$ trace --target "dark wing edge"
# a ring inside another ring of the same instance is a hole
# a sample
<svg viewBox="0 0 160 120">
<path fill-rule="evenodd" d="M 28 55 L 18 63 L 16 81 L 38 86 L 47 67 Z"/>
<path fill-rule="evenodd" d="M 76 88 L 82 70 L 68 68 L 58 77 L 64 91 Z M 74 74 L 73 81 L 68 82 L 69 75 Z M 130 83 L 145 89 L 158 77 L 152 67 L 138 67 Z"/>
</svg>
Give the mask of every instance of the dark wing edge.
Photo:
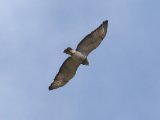
<svg viewBox="0 0 160 120">
<path fill-rule="evenodd" d="M 87 56 L 91 51 L 97 48 L 102 41 L 106 35 L 108 26 L 108 20 L 104 21 L 103 22 L 100 26 L 85 37 L 78 45 L 76 49 L 78 51 Z"/>
<path fill-rule="evenodd" d="M 51 84 L 48 89 L 51 90 L 64 86 L 71 78 L 72 80 L 72 78 L 76 73 L 78 66 L 79 68 L 80 63 L 79 63 L 72 58 L 73 57 L 68 57 L 64 62 L 60 68 L 59 71 L 55 77 L 53 82 Z"/>
</svg>

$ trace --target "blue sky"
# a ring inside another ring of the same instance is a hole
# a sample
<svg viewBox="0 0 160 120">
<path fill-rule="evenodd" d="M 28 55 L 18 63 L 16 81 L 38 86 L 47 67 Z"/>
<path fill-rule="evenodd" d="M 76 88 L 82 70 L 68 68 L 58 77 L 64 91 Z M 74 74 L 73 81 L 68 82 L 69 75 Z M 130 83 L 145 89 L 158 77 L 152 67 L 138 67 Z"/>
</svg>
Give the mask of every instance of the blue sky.
<svg viewBox="0 0 160 120">
<path fill-rule="evenodd" d="M 159 31 L 160 27 L 160 0 L 96 0 L 98 1 L 84 0 L 79 1 L 73 0 L 1 0 L 0 3 L 0 87 L 0 120 L 83 120 L 87 119 L 94 120 L 102 119 L 107 120 L 160 120 L 160 58 L 159 52 L 160 50 L 160 35 Z M 65 86 L 53 91 L 48 91 L 48 87 L 52 81 L 63 62 L 67 57 L 62 51 L 68 46 L 75 48 L 81 39 L 101 24 L 104 19 L 109 20 L 108 34 L 100 46 L 92 53 L 88 57 L 90 63 L 89 67 L 85 66 L 80 66 L 75 77 Z"/>
</svg>

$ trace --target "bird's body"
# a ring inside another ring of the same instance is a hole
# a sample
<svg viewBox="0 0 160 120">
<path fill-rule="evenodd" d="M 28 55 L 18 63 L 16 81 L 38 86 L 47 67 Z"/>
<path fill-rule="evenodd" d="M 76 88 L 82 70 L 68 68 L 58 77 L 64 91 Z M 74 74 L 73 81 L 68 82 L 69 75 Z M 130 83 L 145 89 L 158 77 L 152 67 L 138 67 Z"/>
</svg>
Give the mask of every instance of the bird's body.
<svg viewBox="0 0 160 120">
<path fill-rule="evenodd" d="M 73 54 L 72 58 L 79 63 L 82 63 L 87 57 L 78 51 L 77 51 Z"/>
<path fill-rule="evenodd" d="M 80 52 L 72 49 L 72 48 L 68 48 L 64 50 L 65 53 L 71 55 L 71 57 L 76 61 L 81 64 L 88 57 Z M 67 52 L 67 50 L 69 50 L 69 52 Z M 66 51 L 66 52 L 65 52 Z"/>
<path fill-rule="evenodd" d="M 80 42 L 75 50 L 69 47 L 68 48 L 64 50 L 64 54 L 65 53 L 70 55 L 64 62 L 60 68 L 60 69 L 54 80 L 49 87 L 49 90 L 51 90 L 64 86 L 69 80 L 73 78 L 73 77 L 76 73 L 76 71 L 81 64 L 85 65 L 89 65 L 89 63 L 87 57 L 90 52 L 96 48 L 97 48 L 104 38 L 107 32 L 108 22 L 109 21 L 104 21 L 98 28 L 89 34 Z"/>
</svg>

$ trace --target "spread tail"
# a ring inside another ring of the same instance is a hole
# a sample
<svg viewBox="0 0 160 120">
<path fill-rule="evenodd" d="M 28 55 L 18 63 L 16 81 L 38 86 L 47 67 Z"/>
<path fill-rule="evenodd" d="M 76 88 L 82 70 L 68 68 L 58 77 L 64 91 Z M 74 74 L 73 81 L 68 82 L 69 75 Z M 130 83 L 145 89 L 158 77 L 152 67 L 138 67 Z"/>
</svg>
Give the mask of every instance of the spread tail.
<svg viewBox="0 0 160 120">
<path fill-rule="evenodd" d="M 89 62 L 87 58 L 81 63 L 84 65 L 89 65 Z"/>
</svg>

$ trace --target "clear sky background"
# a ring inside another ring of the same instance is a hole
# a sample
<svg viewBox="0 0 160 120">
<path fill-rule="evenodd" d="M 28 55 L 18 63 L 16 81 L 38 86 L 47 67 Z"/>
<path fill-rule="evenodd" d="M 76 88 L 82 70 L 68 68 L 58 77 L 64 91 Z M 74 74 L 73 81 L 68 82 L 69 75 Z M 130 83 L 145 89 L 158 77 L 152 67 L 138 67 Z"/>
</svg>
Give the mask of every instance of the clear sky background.
<svg viewBox="0 0 160 120">
<path fill-rule="evenodd" d="M 0 120 L 102 120 L 160 120 L 160 0 L 96 0 L 37 0 L 0 0 Z M 65 86 L 56 90 L 48 91 L 48 87 L 58 71 L 60 66 L 67 57 L 62 51 L 67 47 L 75 48 L 82 38 L 101 24 L 105 19 L 109 20 L 108 34 L 100 46 L 88 56 L 90 63 L 89 67 L 85 66 L 80 66 L 75 77 Z"/>
</svg>

